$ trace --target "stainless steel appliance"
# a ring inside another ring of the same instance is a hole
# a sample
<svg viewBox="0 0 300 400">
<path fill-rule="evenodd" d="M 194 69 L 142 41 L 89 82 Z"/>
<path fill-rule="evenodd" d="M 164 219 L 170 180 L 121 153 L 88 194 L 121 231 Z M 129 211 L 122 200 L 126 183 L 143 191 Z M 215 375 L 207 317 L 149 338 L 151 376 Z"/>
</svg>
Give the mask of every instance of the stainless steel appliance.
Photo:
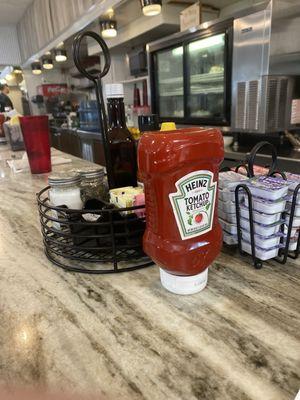
<svg viewBox="0 0 300 400">
<path fill-rule="evenodd" d="M 223 125 L 230 125 L 230 117 L 231 79 L 232 19 L 212 25 L 203 24 L 200 29 L 194 32 L 188 31 L 173 35 L 163 40 L 149 44 L 148 48 L 149 52 L 152 110 L 159 115 L 161 121 L 172 120 L 179 123 Z"/>
<path fill-rule="evenodd" d="M 293 40 L 291 34 L 286 34 L 286 29 L 290 21 L 285 18 L 283 22 L 278 9 L 279 2 L 284 5 L 284 1 L 273 2 L 271 0 L 263 10 L 235 19 L 233 25 L 234 32 L 232 74 L 232 94 L 231 127 L 233 131 L 264 133 L 277 132 L 291 127 L 291 107 L 296 79 L 290 74 L 291 70 L 282 64 L 280 68 L 274 68 L 274 63 L 272 57 L 276 51 L 274 46 L 279 30 L 287 42 Z"/>
</svg>

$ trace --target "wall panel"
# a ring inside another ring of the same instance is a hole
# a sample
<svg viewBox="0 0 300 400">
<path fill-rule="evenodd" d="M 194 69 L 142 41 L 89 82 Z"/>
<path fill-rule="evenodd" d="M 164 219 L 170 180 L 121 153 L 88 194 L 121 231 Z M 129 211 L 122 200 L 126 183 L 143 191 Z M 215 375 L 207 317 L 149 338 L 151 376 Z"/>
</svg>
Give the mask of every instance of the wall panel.
<svg viewBox="0 0 300 400">
<path fill-rule="evenodd" d="M 16 28 L 13 26 L 1 26 L 0 29 L 0 65 L 15 65 L 20 64 L 20 54 L 19 45 L 18 41 Z"/>
</svg>

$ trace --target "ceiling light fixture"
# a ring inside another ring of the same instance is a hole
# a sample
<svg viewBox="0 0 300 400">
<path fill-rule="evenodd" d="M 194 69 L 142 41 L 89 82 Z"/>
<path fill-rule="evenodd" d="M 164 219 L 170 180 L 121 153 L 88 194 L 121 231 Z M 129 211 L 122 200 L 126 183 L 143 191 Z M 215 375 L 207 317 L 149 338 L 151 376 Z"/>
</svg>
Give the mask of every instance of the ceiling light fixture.
<svg viewBox="0 0 300 400">
<path fill-rule="evenodd" d="M 114 20 L 101 20 L 100 23 L 100 28 L 101 34 L 103 38 L 113 38 L 117 36 L 117 22 Z"/>
<path fill-rule="evenodd" d="M 20 66 L 14 66 L 13 68 L 13 72 L 16 74 L 21 74 L 23 72 Z"/>
<path fill-rule="evenodd" d="M 32 73 L 35 75 L 40 75 L 42 73 L 42 69 L 41 64 L 39 61 L 36 61 L 31 64 Z"/>
<path fill-rule="evenodd" d="M 47 70 L 49 70 L 53 68 L 53 62 L 51 54 L 51 52 L 47 52 L 46 54 L 45 52 L 45 55 L 42 60 L 43 68 Z"/>
<path fill-rule="evenodd" d="M 54 54 L 55 52 L 55 60 L 58 62 L 63 62 L 67 60 L 67 54 L 66 50 L 62 49 L 55 49 Z"/>
<path fill-rule="evenodd" d="M 140 0 L 143 13 L 146 16 L 153 16 L 157 15 L 161 13 L 162 3 L 162 1 L 160 0 Z"/>
</svg>

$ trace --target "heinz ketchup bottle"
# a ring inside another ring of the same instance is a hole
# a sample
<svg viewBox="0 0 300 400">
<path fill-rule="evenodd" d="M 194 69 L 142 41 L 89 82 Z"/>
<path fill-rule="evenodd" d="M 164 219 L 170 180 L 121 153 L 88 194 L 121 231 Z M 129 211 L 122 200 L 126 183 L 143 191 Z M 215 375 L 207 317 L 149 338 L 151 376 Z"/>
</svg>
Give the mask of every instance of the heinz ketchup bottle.
<svg viewBox="0 0 300 400">
<path fill-rule="evenodd" d="M 138 150 L 138 161 L 139 169 L 145 188 L 146 214 L 146 221 L 147 225 L 143 242 L 145 252 L 159 265 L 162 285 L 171 292 L 182 294 L 190 294 L 198 292 L 206 286 L 207 280 L 208 267 L 219 253 L 222 245 L 222 231 L 218 221 L 217 212 L 217 187 L 219 166 L 223 159 L 224 155 L 223 139 L 220 131 L 216 129 L 204 129 L 196 127 L 165 132 L 145 133 L 140 140 Z"/>
</svg>

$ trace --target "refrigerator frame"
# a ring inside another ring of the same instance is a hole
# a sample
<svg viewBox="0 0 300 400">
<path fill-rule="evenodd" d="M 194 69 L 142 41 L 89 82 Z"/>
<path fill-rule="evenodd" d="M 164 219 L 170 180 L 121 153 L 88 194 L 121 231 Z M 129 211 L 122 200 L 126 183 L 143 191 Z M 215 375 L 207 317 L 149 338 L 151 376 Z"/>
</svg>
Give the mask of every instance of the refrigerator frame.
<svg viewBox="0 0 300 400">
<path fill-rule="evenodd" d="M 231 94 L 232 72 L 233 35 L 233 17 L 224 21 L 212 24 L 205 28 L 201 24 L 198 29 L 190 30 L 173 35 L 160 41 L 155 42 L 148 44 L 148 54 L 151 97 L 151 102 L 152 112 L 158 114 L 160 122 L 173 121 L 178 124 L 185 124 L 196 125 L 200 124 L 218 126 L 230 126 L 231 122 Z M 224 106 L 223 110 L 224 118 L 206 117 L 188 117 L 189 110 L 188 103 L 189 88 L 188 75 L 189 71 L 188 60 L 188 45 L 189 43 L 222 33 L 226 34 L 225 35 L 224 62 L 224 73 L 225 77 L 224 82 Z M 157 52 L 163 50 L 169 50 L 183 45 L 183 95 L 184 117 L 161 117 L 159 110 L 159 98 L 158 91 L 156 87 L 157 77 Z"/>
</svg>

